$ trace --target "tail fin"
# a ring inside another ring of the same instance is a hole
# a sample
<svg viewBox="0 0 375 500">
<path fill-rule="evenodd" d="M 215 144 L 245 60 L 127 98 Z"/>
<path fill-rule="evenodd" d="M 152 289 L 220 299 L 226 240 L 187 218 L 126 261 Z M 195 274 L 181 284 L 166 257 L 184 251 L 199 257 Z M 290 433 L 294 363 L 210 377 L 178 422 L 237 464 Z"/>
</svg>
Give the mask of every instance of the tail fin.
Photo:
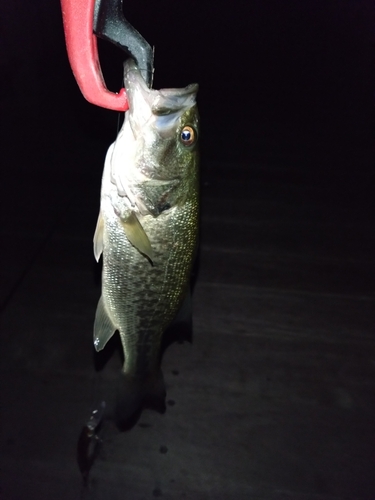
<svg viewBox="0 0 375 500">
<path fill-rule="evenodd" d="M 141 379 L 122 372 L 118 380 L 117 393 L 117 398 L 115 410 L 115 420 L 117 427 L 121 430 L 126 430 L 133 426 L 139 417 L 143 408 L 149 408 L 164 414 L 166 407 L 165 403 L 166 391 L 162 372 L 159 370 L 150 375 L 145 379 Z"/>
</svg>

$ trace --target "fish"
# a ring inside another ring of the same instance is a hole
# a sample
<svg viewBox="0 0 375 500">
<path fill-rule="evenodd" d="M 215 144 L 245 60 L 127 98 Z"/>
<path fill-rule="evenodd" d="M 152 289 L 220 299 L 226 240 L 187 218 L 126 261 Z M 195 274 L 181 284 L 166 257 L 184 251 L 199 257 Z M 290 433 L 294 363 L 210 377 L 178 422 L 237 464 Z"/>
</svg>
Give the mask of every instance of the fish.
<svg viewBox="0 0 375 500">
<path fill-rule="evenodd" d="M 103 256 L 102 289 L 95 316 L 93 340 L 96 351 L 101 351 L 115 332 L 119 332 L 124 355 L 115 415 L 116 424 L 121 428 L 139 409 L 149 398 L 164 402 L 166 393 L 164 381 L 160 366 L 161 342 L 163 334 L 170 325 L 177 321 L 182 323 L 191 321 L 190 277 L 197 250 L 199 211 L 199 153 L 198 149 L 199 117 L 196 99 L 199 84 L 191 84 L 184 88 L 155 90 L 148 88 L 135 62 L 129 58 L 124 65 L 124 82 L 129 104 L 122 126 L 115 141 L 108 150 L 103 171 L 99 215 L 94 237 L 94 254 L 97 261 Z"/>
</svg>

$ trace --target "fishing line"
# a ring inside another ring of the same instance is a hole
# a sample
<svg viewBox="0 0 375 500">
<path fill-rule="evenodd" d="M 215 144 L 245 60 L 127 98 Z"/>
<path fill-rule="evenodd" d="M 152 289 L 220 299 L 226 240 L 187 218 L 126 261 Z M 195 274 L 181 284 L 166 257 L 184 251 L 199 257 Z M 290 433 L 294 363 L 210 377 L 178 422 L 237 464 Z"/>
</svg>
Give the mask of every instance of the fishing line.
<svg viewBox="0 0 375 500">
<path fill-rule="evenodd" d="M 116 138 L 118 134 L 122 124 L 123 120 L 120 119 L 125 117 L 125 113 L 118 111 L 117 116 L 117 125 Z M 120 89 L 122 87 L 123 83 L 123 76 L 119 85 Z"/>
<path fill-rule="evenodd" d="M 152 49 L 153 53 L 153 57 L 152 72 L 151 76 L 150 89 L 154 88 L 153 87 L 153 84 L 155 68 L 154 64 L 155 58 L 155 47 L 154 45 Z"/>
<path fill-rule="evenodd" d="M 119 111 L 117 115 L 117 125 L 116 138 L 119 132 L 120 128 L 121 124 L 120 126 L 121 116 L 121 112 Z"/>
</svg>

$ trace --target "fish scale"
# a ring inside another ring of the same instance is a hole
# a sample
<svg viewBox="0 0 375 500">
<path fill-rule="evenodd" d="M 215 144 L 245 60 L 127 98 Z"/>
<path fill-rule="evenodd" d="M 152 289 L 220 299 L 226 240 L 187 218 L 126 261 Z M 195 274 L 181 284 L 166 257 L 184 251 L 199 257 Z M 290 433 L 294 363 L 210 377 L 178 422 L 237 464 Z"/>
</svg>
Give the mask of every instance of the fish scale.
<svg viewBox="0 0 375 500">
<path fill-rule="evenodd" d="M 197 245 L 199 206 L 198 179 L 198 115 L 195 99 L 197 84 L 180 89 L 151 90 L 147 87 L 133 61 L 125 62 L 124 77 L 126 90 L 129 100 L 129 110 L 116 140 L 107 153 L 102 181 L 100 213 L 94 239 L 94 252 L 97 259 L 103 252 L 102 295 L 97 309 L 94 327 L 94 345 L 97 350 L 102 350 L 115 331 L 119 331 L 124 352 L 123 379 L 123 395 L 125 403 L 120 404 L 128 417 L 145 395 L 157 387 L 160 394 L 164 393 L 160 388 L 162 378 L 159 366 L 161 338 L 165 330 L 177 318 L 180 323 L 186 312 L 185 304 L 189 304 L 189 282 Z M 157 384 L 149 383 L 153 376 Z"/>
<path fill-rule="evenodd" d="M 198 204 L 196 191 L 195 202 L 181 208 L 177 207 L 157 218 L 146 216 L 142 219 L 142 225 L 148 235 L 154 251 L 153 265 L 129 243 L 118 220 L 107 221 L 108 229 L 104 237 L 104 247 L 108 247 L 109 251 L 103 263 L 103 280 L 102 291 L 105 304 L 111 312 L 115 325 L 119 331 L 124 349 L 125 359 L 124 372 L 139 375 L 139 367 L 145 367 L 145 357 L 149 358 L 148 362 L 150 366 L 157 364 L 161 336 L 178 309 L 188 284 L 197 239 L 197 225 L 189 222 L 198 218 Z M 151 352 L 144 352 L 138 347 L 149 343 L 154 347 Z"/>
</svg>

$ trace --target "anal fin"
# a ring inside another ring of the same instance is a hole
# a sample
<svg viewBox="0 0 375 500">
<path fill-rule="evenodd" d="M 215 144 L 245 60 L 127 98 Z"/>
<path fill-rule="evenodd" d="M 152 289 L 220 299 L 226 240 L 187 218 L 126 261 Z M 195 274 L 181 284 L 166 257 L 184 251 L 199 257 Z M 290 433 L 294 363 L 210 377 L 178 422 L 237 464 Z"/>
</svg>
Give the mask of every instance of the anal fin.
<svg viewBox="0 0 375 500">
<path fill-rule="evenodd" d="M 95 316 L 94 329 L 94 334 L 93 338 L 94 344 L 96 351 L 101 351 L 115 332 L 117 328 L 114 326 L 105 309 L 102 296 L 100 297 L 97 308 Z"/>
</svg>

